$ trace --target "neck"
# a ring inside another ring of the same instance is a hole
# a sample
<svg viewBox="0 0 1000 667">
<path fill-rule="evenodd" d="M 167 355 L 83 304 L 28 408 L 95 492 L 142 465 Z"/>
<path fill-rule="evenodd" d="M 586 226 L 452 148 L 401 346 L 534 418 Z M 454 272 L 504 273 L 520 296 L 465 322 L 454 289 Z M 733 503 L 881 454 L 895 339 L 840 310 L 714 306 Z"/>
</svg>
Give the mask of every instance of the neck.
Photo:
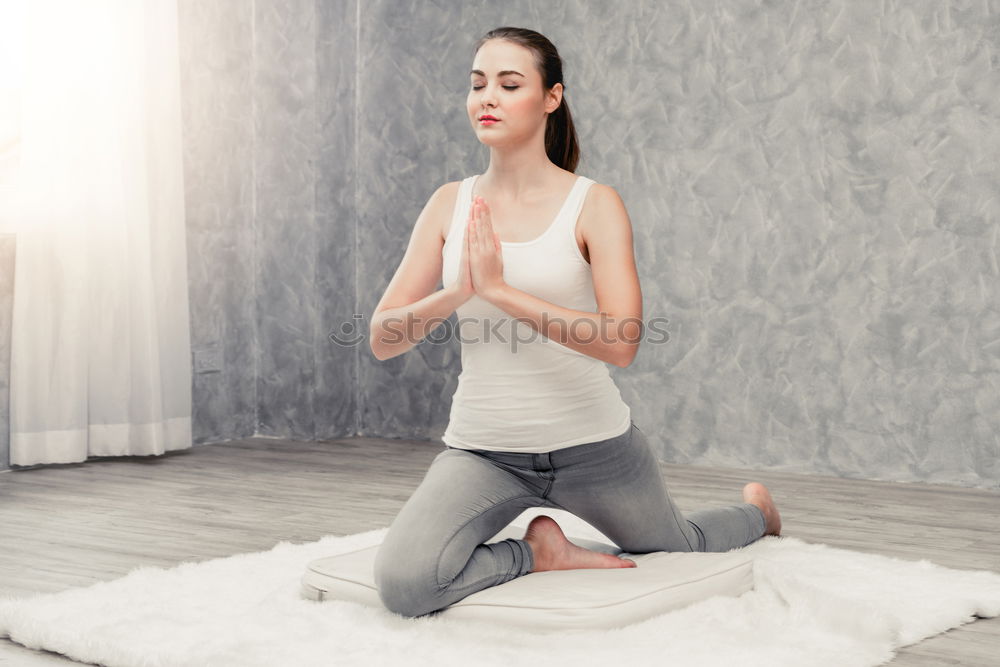
<svg viewBox="0 0 1000 667">
<path fill-rule="evenodd" d="M 540 134 L 531 140 L 515 146 L 495 146 L 490 148 L 490 165 L 480 178 L 481 182 L 491 190 L 502 195 L 505 199 L 515 202 L 528 198 L 532 198 L 535 193 L 547 189 L 552 177 L 561 170 L 551 162 L 544 149 L 544 135 L 545 127 L 542 123 Z"/>
</svg>

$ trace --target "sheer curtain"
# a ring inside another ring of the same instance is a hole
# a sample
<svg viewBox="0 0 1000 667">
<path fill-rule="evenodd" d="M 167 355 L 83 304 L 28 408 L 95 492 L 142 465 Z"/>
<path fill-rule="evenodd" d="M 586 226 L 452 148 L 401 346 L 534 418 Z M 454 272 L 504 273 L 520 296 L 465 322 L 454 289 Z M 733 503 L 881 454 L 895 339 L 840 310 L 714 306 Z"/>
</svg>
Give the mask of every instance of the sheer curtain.
<svg viewBox="0 0 1000 667">
<path fill-rule="evenodd" d="M 88 456 L 149 455 L 191 446 L 191 368 L 181 140 L 181 123 L 176 0 L 0 0 L 4 84 L 0 147 L 0 231 L 16 234 L 10 389 L 10 462 L 14 465 L 84 461 Z"/>
</svg>

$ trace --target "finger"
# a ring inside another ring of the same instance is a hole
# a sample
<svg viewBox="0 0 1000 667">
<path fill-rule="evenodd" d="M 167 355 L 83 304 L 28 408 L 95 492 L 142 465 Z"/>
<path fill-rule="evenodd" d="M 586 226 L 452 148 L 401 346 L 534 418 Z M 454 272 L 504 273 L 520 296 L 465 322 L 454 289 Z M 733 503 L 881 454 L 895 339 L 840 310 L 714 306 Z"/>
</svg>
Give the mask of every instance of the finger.
<svg viewBox="0 0 1000 667">
<path fill-rule="evenodd" d="M 473 202 L 473 216 L 470 222 L 470 243 L 475 244 L 478 244 L 478 234 L 479 230 L 478 227 L 479 217 L 478 202 Z M 469 248 L 475 247 L 476 246 L 474 245 Z"/>
<path fill-rule="evenodd" d="M 486 227 L 487 220 L 486 211 L 484 202 L 480 200 L 477 206 L 477 218 L 480 223 L 482 229 L 486 230 L 487 226 Z"/>
<path fill-rule="evenodd" d="M 481 203 L 481 217 L 489 227 L 492 227 L 491 213 L 488 205 L 484 199 Z"/>
<path fill-rule="evenodd" d="M 488 220 L 486 216 L 484 202 L 480 200 L 477 220 L 478 238 L 481 248 L 484 252 L 488 250 L 492 244 L 492 231 L 489 226 Z"/>
<path fill-rule="evenodd" d="M 492 226 L 492 222 L 488 206 L 484 206 L 483 217 L 484 225 L 483 223 L 484 233 L 488 235 L 488 243 L 492 242 L 496 250 L 500 251 L 499 236 Z"/>
<path fill-rule="evenodd" d="M 476 221 L 477 231 L 477 239 L 480 249 L 485 252 L 491 243 L 491 238 L 490 233 L 482 217 L 482 213 L 480 210 L 480 218 Z"/>
</svg>

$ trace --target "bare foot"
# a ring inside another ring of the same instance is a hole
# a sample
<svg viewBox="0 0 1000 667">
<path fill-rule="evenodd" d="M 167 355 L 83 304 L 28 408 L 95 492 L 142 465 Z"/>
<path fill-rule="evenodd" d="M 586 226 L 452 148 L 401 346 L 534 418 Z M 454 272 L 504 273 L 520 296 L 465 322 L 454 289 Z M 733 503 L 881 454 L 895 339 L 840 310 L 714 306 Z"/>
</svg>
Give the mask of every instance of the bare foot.
<svg viewBox="0 0 1000 667">
<path fill-rule="evenodd" d="M 556 521 L 549 516 L 539 515 L 532 520 L 523 539 L 531 546 L 534 563 L 533 572 L 556 570 L 602 568 L 616 568 L 637 567 L 634 561 L 607 554 L 589 550 L 574 544 L 567 539 Z"/>
<path fill-rule="evenodd" d="M 756 482 L 752 482 L 745 485 L 742 492 L 744 501 L 757 506 L 763 511 L 766 521 L 765 535 L 780 535 L 781 523 L 780 515 L 767 488 L 762 484 Z"/>
</svg>

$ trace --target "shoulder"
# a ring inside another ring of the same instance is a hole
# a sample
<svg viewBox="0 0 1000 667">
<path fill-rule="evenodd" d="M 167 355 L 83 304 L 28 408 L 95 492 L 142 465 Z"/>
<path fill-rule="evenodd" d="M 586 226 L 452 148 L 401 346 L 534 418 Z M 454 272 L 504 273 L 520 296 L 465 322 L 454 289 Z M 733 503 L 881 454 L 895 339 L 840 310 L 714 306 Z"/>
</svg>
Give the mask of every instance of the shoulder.
<svg viewBox="0 0 1000 667">
<path fill-rule="evenodd" d="M 457 180 L 440 185 L 432 194 L 426 206 L 432 211 L 432 216 L 438 224 L 440 237 L 444 240 L 447 236 L 457 200 L 458 193 L 463 181 Z"/>
<path fill-rule="evenodd" d="M 435 193 L 435 195 L 440 196 L 456 195 L 464 180 L 455 180 L 442 184 Z"/>
<path fill-rule="evenodd" d="M 462 183 L 462 180 L 458 180 L 445 183 L 439 186 L 432 194 L 429 200 L 434 203 L 445 203 L 450 199 L 454 200 Z"/>
<path fill-rule="evenodd" d="M 585 201 L 594 203 L 605 206 L 610 205 L 623 205 L 622 199 L 614 187 L 594 181 L 590 186 L 587 193 L 587 197 Z"/>
<path fill-rule="evenodd" d="M 614 187 L 594 181 L 588 189 L 580 215 L 580 226 L 585 235 L 588 231 L 595 231 L 599 228 L 605 228 L 630 224 L 628 214 L 623 200 Z"/>
</svg>

